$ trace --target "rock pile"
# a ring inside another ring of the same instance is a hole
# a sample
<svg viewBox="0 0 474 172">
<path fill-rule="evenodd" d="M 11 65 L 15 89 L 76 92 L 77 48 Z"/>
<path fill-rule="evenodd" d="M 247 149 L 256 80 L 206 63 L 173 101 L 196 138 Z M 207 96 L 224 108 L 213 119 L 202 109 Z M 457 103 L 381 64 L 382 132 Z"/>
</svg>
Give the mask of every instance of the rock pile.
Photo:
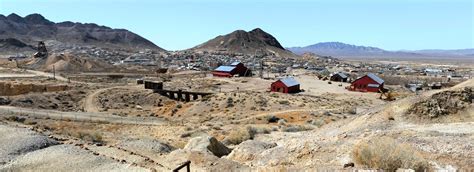
<svg viewBox="0 0 474 172">
<path fill-rule="evenodd" d="M 470 106 L 473 102 L 474 96 L 474 88 L 470 87 L 467 87 L 461 90 L 451 91 L 446 91 L 435 94 L 428 99 L 414 104 L 408 111 L 408 114 L 413 114 L 423 118 L 424 117 L 435 118 L 446 115 L 455 114 L 459 111 L 465 109 Z"/>
</svg>

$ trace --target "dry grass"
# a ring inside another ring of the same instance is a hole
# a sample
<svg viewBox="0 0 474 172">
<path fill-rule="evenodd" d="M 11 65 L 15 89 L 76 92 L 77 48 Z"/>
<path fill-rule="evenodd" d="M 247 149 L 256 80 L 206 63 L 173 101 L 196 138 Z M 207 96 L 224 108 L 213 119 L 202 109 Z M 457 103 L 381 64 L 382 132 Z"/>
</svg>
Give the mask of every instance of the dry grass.
<svg viewBox="0 0 474 172">
<path fill-rule="evenodd" d="M 352 153 L 352 159 L 358 164 L 365 166 L 369 168 L 377 169 L 381 169 L 390 171 L 394 171 L 398 169 L 398 168 L 413 169 L 417 171 L 423 171 L 429 167 L 427 161 L 414 149 L 410 145 L 406 144 L 401 144 L 397 142 L 393 139 L 388 137 L 382 137 L 366 142 L 362 142 L 356 145 L 355 146 Z"/>
<path fill-rule="evenodd" d="M 78 138 L 82 140 L 87 141 L 98 143 L 103 143 L 104 141 L 101 133 L 97 132 L 88 131 L 82 130 L 72 130 L 68 131 L 65 131 L 63 134 L 74 137 Z"/>
</svg>

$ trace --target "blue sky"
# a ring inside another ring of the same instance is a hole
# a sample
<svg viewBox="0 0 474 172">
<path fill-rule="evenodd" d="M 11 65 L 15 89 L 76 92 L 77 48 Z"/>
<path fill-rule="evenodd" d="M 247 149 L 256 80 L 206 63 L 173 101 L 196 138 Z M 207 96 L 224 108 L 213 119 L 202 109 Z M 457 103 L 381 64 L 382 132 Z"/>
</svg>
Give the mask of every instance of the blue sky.
<svg viewBox="0 0 474 172">
<path fill-rule="evenodd" d="M 33 13 L 39 13 L 54 22 L 69 21 L 92 23 L 130 30 L 150 40 L 159 46 L 168 50 L 178 50 L 190 48 L 206 41 L 219 35 L 226 34 L 238 29 L 249 30 L 259 27 L 276 37 L 284 47 L 299 46 L 304 46 L 320 42 L 335 41 L 359 45 L 374 46 L 389 50 L 442 49 L 451 49 L 474 48 L 474 17 L 472 0 L 363 0 L 359 1 L 341 0 L 170 0 L 31 0 L 0 0 L 0 14 L 7 15 L 11 13 L 16 13 L 23 16 Z"/>
</svg>

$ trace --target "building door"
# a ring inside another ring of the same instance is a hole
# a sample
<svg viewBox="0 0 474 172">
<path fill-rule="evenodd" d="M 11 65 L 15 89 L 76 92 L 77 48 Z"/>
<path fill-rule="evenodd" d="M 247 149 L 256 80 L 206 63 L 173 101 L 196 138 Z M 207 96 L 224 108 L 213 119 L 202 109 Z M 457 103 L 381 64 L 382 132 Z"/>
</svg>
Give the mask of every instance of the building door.
<svg viewBox="0 0 474 172">
<path fill-rule="evenodd" d="M 284 93 L 284 88 L 280 87 L 279 89 L 278 87 L 278 92 Z"/>
</svg>

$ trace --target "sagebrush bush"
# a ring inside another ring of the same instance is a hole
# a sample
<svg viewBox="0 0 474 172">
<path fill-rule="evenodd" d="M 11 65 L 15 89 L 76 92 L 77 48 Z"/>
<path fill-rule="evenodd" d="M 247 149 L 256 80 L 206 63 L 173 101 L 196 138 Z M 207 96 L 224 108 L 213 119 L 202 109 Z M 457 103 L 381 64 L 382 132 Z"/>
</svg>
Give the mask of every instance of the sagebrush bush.
<svg viewBox="0 0 474 172">
<path fill-rule="evenodd" d="M 256 134 L 267 134 L 271 133 L 272 129 L 273 128 L 266 127 L 262 127 L 248 126 L 246 127 L 242 127 L 231 131 L 227 137 L 225 138 L 224 142 L 227 144 L 237 145 L 243 142 L 244 141 L 249 140 L 254 138 Z"/>
<path fill-rule="evenodd" d="M 286 132 L 298 132 L 311 130 L 315 129 L 313 127 L 306 125 L 288 125 L 290 126 L 286 126 L 282 127 L 281 131 Z"/>
<path fill-rule="evenodd" d="M 422 171 L 427 170 L 429 166 L 426 160 L 413 148 L 410 145 L 396 142 L 395 140 L 389 137 L 381 137 L 368 141 L 364 141 L 359 143 L 354 146 L 352 153 L 352 159 L 358 164 L 365 166 L 369 168 L 377 169 L 381 169 L 389 171 L 394 171 L 399 168 L 412 169 L 416 171 Z"/>
</svg>

